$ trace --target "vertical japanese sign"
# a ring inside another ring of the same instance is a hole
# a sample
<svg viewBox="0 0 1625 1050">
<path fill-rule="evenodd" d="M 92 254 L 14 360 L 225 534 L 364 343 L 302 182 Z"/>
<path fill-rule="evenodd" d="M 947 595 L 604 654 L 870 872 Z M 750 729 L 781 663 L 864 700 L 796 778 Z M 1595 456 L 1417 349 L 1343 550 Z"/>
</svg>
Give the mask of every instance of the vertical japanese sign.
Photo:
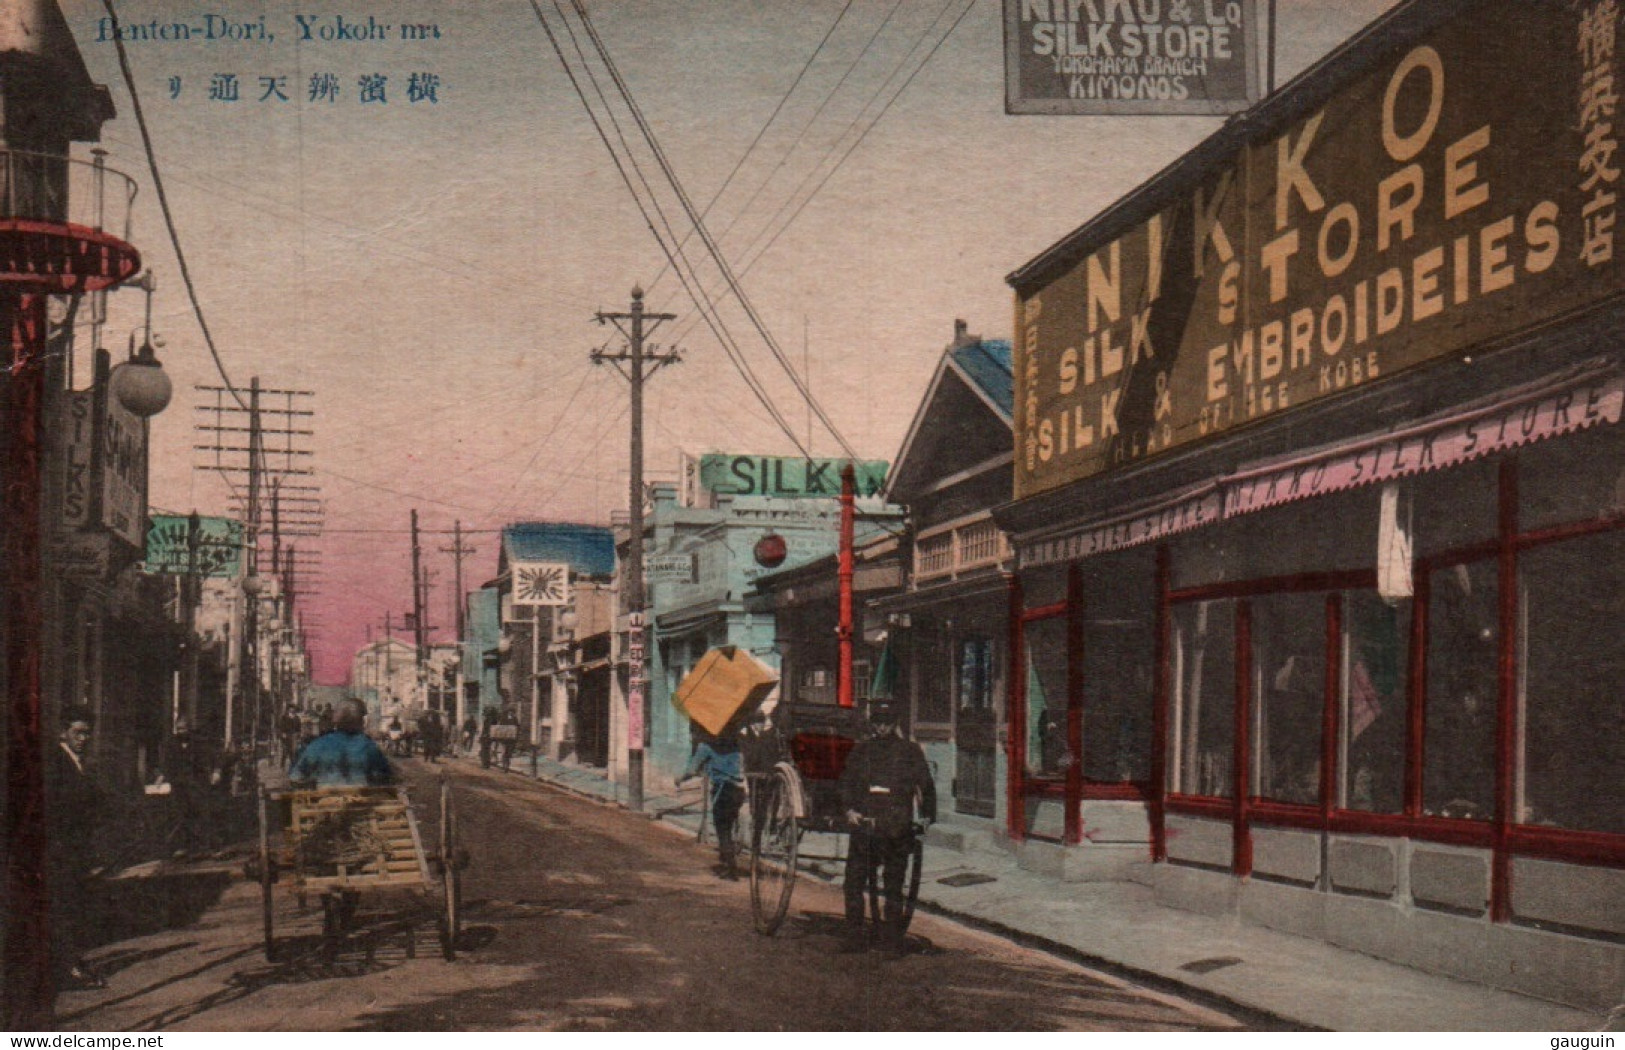
<svg viewBox="0 0 1625 1050">
<path fill-rule="evenodd" d="M 645 615 L 641 611 L 629 614 L 627 650 L 628 684 L 627 700 L 628 710 L 628 745 L 630 750 L 641 751 L 644 747 L 645 652 L 644 647 Z"/>
<path fill-rule="evenodd" d="M 1016 276 L 1016 496 L 1027 496 L 1174 448 L 1605 302 L 1625 290 L 1612 239 L 1620 164 L 1614 134 L 1614 39 L 1621 11 L 1615 0 L 1584 5 L 1479 3 L 1354 72 L 1316 108 L 1270 127 L 1221 131 L 1235 146 L 1207 150 L 1208 162 L 1152 188 L 1135 207 L 1143 219 L 1087 229 Z"/>
<path fill-rule="evenodd" d="M 1260 96 L 1258 73 L 1258 26 L 1255 0 L 1004 0 L 1007 112 L 1014 114 L 1221 114 L 1243 110 Z"/>
</svg>

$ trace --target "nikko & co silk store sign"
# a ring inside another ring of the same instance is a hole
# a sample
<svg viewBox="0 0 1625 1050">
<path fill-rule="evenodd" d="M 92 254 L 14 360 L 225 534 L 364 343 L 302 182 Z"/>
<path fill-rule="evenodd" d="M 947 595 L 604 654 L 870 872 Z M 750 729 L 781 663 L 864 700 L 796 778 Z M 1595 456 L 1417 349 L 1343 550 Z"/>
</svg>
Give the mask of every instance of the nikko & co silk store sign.
<svg viewBox="0 0 1625 1050">
<path fill-rule="evenodd" d="M 1006 111 L 1013 114 L 1217 114 L 1242 110 L 1259 97 L 1257 4 L 1252 0 L 1004 0 L 1006 67 Z"/>
<path fill-rule="evenodd" d="M 1180 446 L 1596 304 L 1621 291 L 1616 195 L 1621 187 L 1615 109 L 1617 4 L 1606 0 L 1576 4 L 1478 2 L 1409 44 L 1398 45 L 1307 115 L 1248 141 L 1139 214 L 1151 213 L 1110 240 L 1082 244 L 1074 263 L 1029 278 L 1017 273 L 1015 496 L 1030 495 Z"/>
</svg>

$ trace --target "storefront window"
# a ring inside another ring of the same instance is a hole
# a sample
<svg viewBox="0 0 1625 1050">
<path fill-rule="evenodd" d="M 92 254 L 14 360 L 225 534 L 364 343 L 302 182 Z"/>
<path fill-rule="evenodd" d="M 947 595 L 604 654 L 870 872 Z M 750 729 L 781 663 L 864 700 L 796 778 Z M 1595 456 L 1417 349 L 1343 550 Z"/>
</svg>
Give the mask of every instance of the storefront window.
<svg viewBox="0 0 1625 1050">
<path fill-rule="evenodd" d="M 1234 602 L 1225 601 L 1183 603 L 1173 609 L 1175 633 L 1174 708 L 1177 725 L 1171 741 L 1174 751 L 1170 777 L 1175 791 L 1186 794 L 1228 798 L 1233 796 L 1232 760 L 1234 743 Z"/>
<path fill-rule="evenodd" d="M 918 664 L 915 677 L 917 719 L 920 723 L 943 724 L 950 722 L 952 717 L 951 696 L 952 682 L 945 641 L 938 631 L 928 628 L 915 633 L 913 652 Z"/>
<path fill-rule="evenodd" d="M 1588 831 L 1625 833 L 1625 797 L 1619 788 L 1625 762 L 1625 652 L 1619 641 L 1625 618 L 1621 571 L 1625 564 L 1625 532 L 1618 531 L 1533 549 L 1520 555 L 1524 613 L 1524 774 L 1518 818 L 1521 823 Z"/>
<path fill-rule="evenodd" d="M 1494 562 L 1482 561 L 1433 571 L 1429 606 L 1423 778 L 1423 807 L 1425 815 L 1488 821 L 1494 814 L 1494 749 L 1497 700 L 1497 571 Z"/>
<path fill-rule="evenodd" d="M 1625 426 L 1600 426 L 1560 440 L 1539 442 L 1519 452 L 1520 529 L 1524 531 L 1546 528 L 1554 525 L 1625 515 Z"/>
<path fill-rule="evenodd" d="M 1086 564 L 1083 585 L 1085 615 L 1083 650 L 1083 774 L 1087 780 L 1112 783 L 1142 782 L 1150 778 L 1155 638 L 1155 554 L 1147 547 Z"/>
<path fill-rule="evenodd" d="M 1406 682 L 1408 671 L 1408 636 L 1412 603 L 1407 599 L 1391 603 L 1366 590 L 1344 595 L 1344 652 L 1341 678 L 1342 776 L 1339 804 L 1346 809 L 1385 814 L 1402 813 L 1406 753 Z"/>
<path fill-rule="evenodd" d="M 1273 594 L 1252 601 L 1253 685 L 1253 792 L 1259 797 L 1286 803 L 1317 804 L 1319 799 L 1320 765 L 1325 687 L 1325 598 L 1323 594 Z"/>
<path fill-rule="evenodd" d="M 1064 774 L 1068 760 L 1066 741 L 1067 675 L 1066 620 L 1062 615 L 1031 622 L 1025 625 L 1027 672 L 1027 768 L 1032 775 L 1057 778 Z"/>
<path fill-rule="evenodd" d="M 1492 539 L 1496 537 L 1499 482 L 1497 461 L 1492 459 L 1473 462 L 1450 469 L 1423 473 L 1409 480 L 1414 548 L 1419 556 L 1434 555 Z"/>
<path fill-rule="evenodd" d="M 960 713 L 962 720 L 970 719 L 985 720 L 993 709 L 994 699 L 993 642 L 991 638 L 978 636 L 962 639 L 958 646 L 957 669 Z"/>
</svg>

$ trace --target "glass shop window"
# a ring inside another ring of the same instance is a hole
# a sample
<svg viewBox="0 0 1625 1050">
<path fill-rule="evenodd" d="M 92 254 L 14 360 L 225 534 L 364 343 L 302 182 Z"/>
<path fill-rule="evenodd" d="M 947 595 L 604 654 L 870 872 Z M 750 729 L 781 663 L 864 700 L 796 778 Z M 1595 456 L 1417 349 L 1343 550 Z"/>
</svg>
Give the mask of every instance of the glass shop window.
<svg viewBox="0 0 1625 1050">
<path fill-rule="evenodd" d="M 1489 458 L 1445 470 L 1436 470 L 1418 475 L 1407 482 L 1411 497 L 1411 517 L 1415 551 L 1418 556 L 1429 556 L 1494 539 L 1497 534 L 1497 515 L 1499 484 L 1498 460 Z"/>
<path fill-rule="evenodd" d="M 1341 759 L 1342 780 L 1338 804 L 1347 810 L 1396 815 L 1403 811 L 1406 731 L 1406 701 L 1411 603 L 1407 598 L 1390 604 L 1369 590 L 1344 595 L 1344 643 L 1341 682 Z"/>
<path fill-rule="evenodd" d="M 1520 531 L 1530 531 L 1562 524 L 1625 515 L 1625 426 L 1605 425 L 1567 437 L 1536 443 L 1519 452 Z"/>
<path fill-rule="evenodd" d="M 1619 788 L 1625 769 L 1625 651 L 1619 640 L 1625 624 L 1625 532 L 1616 531 L 1525 551 L 1519 556 L 1523 588 L 1524 671 L 1523 692 L 1524 748 L 1517 818 L 1520 823 L 1594 832 L 1625 833 L 1625 795 Z"/>
<path fill-rule="evenodd" d="M 1433 571 L 1428 613 L 1427 670 L 1423 773 L 1423 810 L 1425 815 L 1488 821 L 1494 814 L 1494 754 L 1497 699 L 1497 570 L 1494 561 L 1482 561 Z"/>
<path fill-rule="evenodd" d="M 918 666 L 915 677 L 917 718 L 921 724 L 946 724 L 952 720 L 950 668 L 946 659 L 947 650 L 945 642 L 938 630 L 928 627 L 915 633 L 913 651 Z"/>
<path fill-rule="evenodd" d="M 1087 570 L 1084 580 L 1083 703 L 1083 774 L 1087 780 L 1109 783 L 1143 782 L 1149 779 L 1152 743 L 1151 722 L 1154 700 L 1155 608 L 1155 552 L 1147 548 L 1107 560 Z"/>
<path fill-rule="evenodd" d="M 1170 742 L 1175 752 L 1169 767 L 1173 790 L 1184 794 L 1228 798 L 1233 796 L 1234 698 L 1234 602 L 1228 600 L 1184 603 L 1173 609 L 1175 635 L 1174 712 L 1178 724 Z"/>
<path fill-rule="evenodd" d="M 1326 599 L 1323 593 L 1269 594 L 1252 602 L 1253 690 L 1252 791 L 1256 796 L 1274 801 L 1309 805 L 1318 804 L 1325 687 Z"/>
<path fill-rule="evenodd" d="M 1024 630 L 1027 666 L 1026 698 L 1027 702 L 1027 767 L 1030 774 L 1042 777 L 1061 777 L 1069 762 L 1066 743 L 1067 675 L 1066 617 L 1055 616 L 1027 623 Z"/>
<path fill-rule="evenodd" d="M 994 645 L 991 637 L 973 636 L 960 640 L 957 649 L 957 679 L 960 721 L 987 721 L 991 716 L 995 702 Z"/>
</svg>

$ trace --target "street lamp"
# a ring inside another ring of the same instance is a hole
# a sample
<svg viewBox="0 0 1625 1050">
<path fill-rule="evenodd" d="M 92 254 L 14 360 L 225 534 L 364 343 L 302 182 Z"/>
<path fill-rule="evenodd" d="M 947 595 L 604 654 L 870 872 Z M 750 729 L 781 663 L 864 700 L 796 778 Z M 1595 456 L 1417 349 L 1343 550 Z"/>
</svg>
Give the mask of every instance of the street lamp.
<svg viewBox="0 0 1625 1050">
<path fill-rule="evenodd" d="M 111 391 L 123 407 L 139 418 L 148 419 L 164 411 L 170 403 L 173 393 L 173 384 L 156 356 L 151 342 L 145 338 L 139 349 L 134 348 L 134 336 L 132 332 L 130 357 L 112 369 L 109 379 Z"/>
</svg>

